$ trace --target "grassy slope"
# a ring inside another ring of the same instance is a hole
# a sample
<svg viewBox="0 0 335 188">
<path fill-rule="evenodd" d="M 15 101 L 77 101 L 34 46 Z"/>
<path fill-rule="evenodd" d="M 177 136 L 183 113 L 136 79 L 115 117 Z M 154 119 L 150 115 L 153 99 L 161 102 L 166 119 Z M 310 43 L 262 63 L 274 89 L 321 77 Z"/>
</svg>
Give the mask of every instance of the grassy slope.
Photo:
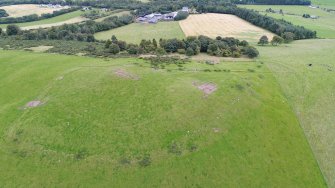
<svg viewBox="0 0 335 188">
<path fill-rule="evenodd" d="M 77 11 L 76 11 L 69 13 L 58 16 L 52 18 L 40 20 L 38 21 L 22 23 L 17 23 L 16 25 L 23 27 L 28 26 L 41 25 L 45 24 L 49 24 L 53 23 L 62 22 L 73 18 L 78 17 L 83 14 L 83 12 L 79 10 Z M 2 28 L 6 28 L 7 26 L 7 24 L 0 24 L 1 29 Z"/>
<path fill-rule="evenodd" d="M 118 59 L 106 61 L 90 58 L 9 51 L 0 53 L 0 161 L 1 165 L 0 178 L 0 185 L 6 187 L 24 186 L 37 187 L 48 187 L 52 185 L 72 187 L 83 186 L 151 187 L 183 187 L 188 186 L 211 187 L 325 187 L 323 179 L 297 121 L 273 76 L 265 66 L 259 63 L 241 62 L 232 63 L 228 62 L 213 66 L 194 63 L 186 64 L 186 70 L 224 68 L 232 72 L 188 72 L 173 70 L 179 68 L 173 64 L 166 67 L 172 71 L 153 71 L 146 63 L 136 59 Z M 218 85 L 218 90 L 207 98 L 192 85 L 192 81 L 213 82 Z M 121 79 L 112 73 L 120 68 L 139 75 L 141 79 L 137 81 Z M 24 110 L 19 109 L 29 101 L 38 99 L 46 101 L 45 105 L 37 108 Z M 149 153 L 153 163 L 147 167 L 139 167 L 137 161 Z M 167 152 L 167 147 L 175 142 L 183 155 L 177 155 Z M 192 145 L 197 145 L 197 150 L 191 153 L 188 149 Z M 128 159 L 130 164 L 119 163 L 123 159 Z M 218 133 L 213 132 L 213 128 L 220 129 Z M 64 76 L 63 80 L 55 80 L 60 76 Z M 144 67 L 134 65 L 135 61 Z M 86 156 L 79 160 L 76 156 Z M 256 72 L 246 71 L 253 68 Z"/>
<path fill-rule="evenodd" d="M 286 47 L 284 46 L 276 48 L 267 47 L 259 48 L 262 55 L 261 61 L 265 62 L 274 73 L 287 97 L 292 104 L 297 115 L 323 172 L 327 179 L 330 187 L 335 187 L 335 173 L 334 169 L 335 163 L 334 159 L 335 153 L 334 147 L 335 143 L 334 139 L 335 135 L 335 78 L 334 74 L 335 70 L 335 54 L 333 53 L 335 48 L 335 40 L 310 40 L 306 41 L 300 41 Z M 314 64 L 310 68 L 308 64 Z"/>
<path fill-rule="evenodd" d="M 335 6 L 335 1 L 333 0 L 312 0 L 312 4 L 320 5 L 331 6 Z"/>
<path fill-rule="evenodd" d="M 99 18 L 93 21 L 100 22 L 109 17 L 118 16 L 126 15 L 130 15 L 130 11 L 128 10 L 118 10 L 114 11 L 109 15 L 105 17 Z"/>
<path fill-rule="evenodd" d="M 335 38 L 335 13 L 329 13 L 320 9 L 313 9 L 306 6 L 285 6 L 265 5 L 241 5 L 241 7 L 249 8 L 254 10 L 261 11 L 262 14 L 266 14 L 265 10 L 269 8 L 276 10 L 282 9 L 286 15 L 283 16 L 279 14 L 275 13 L 267 13 L 267 15 L 279 19 L 284 19 L 293 23 L 294 24 L 303 26 L 309 29 L 317 31 L 318 37 L 325 38 Z M 315 20 L 303 18 L 302 15 L 307 13 L 311 15 L 316 15 L 321 17 Z M 289 15 L 285 13 L 294 14 L 296 15 Z"/>
<path fill-rule="evenodd" d="M 161 38 L 165 38 L 168 39 L 173 38 L 177 38 L 181 39 L 185 37 L 184 33 L 183 32 L 180 27 L 178 22 L 160 22 L 156 24 L 148 24 L 134 23 L 126 26 L 95 34 L 96 39 L 105 40 L 110 39 L 112 35 L 115 35 L 118 39 L 128 41 L 126 42 L 135 43 L 140 43 L 141 39 L 152 39 L 154 38 L 158 40 Z"/>
</svg>

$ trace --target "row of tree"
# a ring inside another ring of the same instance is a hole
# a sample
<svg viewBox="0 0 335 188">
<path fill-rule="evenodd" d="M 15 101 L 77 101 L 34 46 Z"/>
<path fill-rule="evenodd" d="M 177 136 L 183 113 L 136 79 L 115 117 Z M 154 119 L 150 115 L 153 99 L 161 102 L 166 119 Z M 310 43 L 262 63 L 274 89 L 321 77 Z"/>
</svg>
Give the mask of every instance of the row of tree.
<svg viewBox="0 0 335 188">
<path fill-rule="evenodd" d="M 64 9 L 56 11 L 52 12 L 54 13 L 49 13 L 43 14 L 40 16 L 39 16 L 36 14 L 29 15 L 20 17 L 16 17 L 0 18 L 0 24 L 7 24 L 20 23 L 36 21 L 40 20 L 54 17 L 71 12 L 75 11 L 79 9 L 78 7 L 71 7 L 73 8 Z"/>
<path fill-rule="evenodd" d="M 148 53 L 153 55 L 153 53 L 162 55 L 168 53 L 173 53 L 186 54 L 187 56 L 191 56 L 199 54 L 200 52 L 209 54 L 213 56 L 228 57 L 233 57 L 237 58 L 243 55 L 247 56 L 251 58 L 257 57 L 259 53 L 256 48 L 251 46 L 245 41 L 240 41 L 234 38 L 228 38 L 217 37 L 216 39 L 212 39 L 206 36 L 192 37 L 187 37 L 186 39 L 180 40 L 175 38 L 173 39 L 160 39 L 158 43 L 155 39 L 151 40 L 142 40 L 139 45 L 135 44 L 128 44 L 124 41 L 117 40 L 116 36 L 112 36 L 112 39 L 105 42 L 105 47 L 110 53 L 114 54 L 118 54 L 119 52 L 126 51 L 130 54 L 135 55 Z"/>
<path fill-rule="evenodd" d="M 311 1 L 309 0 L 234 0 L 233 2 L 237 4 L 257 4 L 274 5 L 310 5 L 311 3 Z"/>
<path fill-rule="evenodd" d="M 9 36 L 16 35 L 20 35 L 25 40 L 46 40 L 44 39 L 53 40 L 74 40 L 91 42 L 95 42 L 94 33 L 104 31 L 127 25 L 133 22 L 133 17 L 128 15 L 117 17 L 118 16 L 110 17 L 101 22 L 88 21 L 81 24 L 65 24 L 61 26 L 54 27 L 45 29 L 42 29 L 23 31 L 16 25 L 8 25 L 5 34 Z"/>
</svg>

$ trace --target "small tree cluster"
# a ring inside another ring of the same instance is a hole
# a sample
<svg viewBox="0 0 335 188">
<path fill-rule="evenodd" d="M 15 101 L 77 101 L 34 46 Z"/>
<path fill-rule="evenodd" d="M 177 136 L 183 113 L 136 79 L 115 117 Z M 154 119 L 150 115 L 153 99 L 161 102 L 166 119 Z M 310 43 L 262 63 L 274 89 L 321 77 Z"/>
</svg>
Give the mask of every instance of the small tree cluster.
<svg viewBox="0 0 335 188">
<path fill-rule="evenodd" d="M 286 32 L 282 34 L 282 37 L 278 36 L 274 36 L 270 42 L 272 44 L 270 45 L 277 46 L 285 42 L 285 43 L 289 43 L 293 41 L 294 39 L 294 34 L 290 32 Z M 262 36 L 259 40 L 258 44 L 263 46 L 269 44 L 269 40 L 267 36 L 263 35 L 265 36 Z"/>
</svg>

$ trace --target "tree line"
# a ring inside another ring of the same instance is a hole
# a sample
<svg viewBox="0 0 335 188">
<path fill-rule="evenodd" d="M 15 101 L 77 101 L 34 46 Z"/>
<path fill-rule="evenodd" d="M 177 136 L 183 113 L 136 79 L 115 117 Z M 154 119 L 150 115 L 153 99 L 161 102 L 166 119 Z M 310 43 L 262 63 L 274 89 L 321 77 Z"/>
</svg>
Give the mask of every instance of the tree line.
<svg viewBox="0 0 335 188">
<path fill-rule="evenodd" d="M 95 41 L 94 35 L 95 33 L 112 29 L 133 23 L 134 19 L 133 16 L 128 15 L 124 15 L 119 17 L 115 16 L 107 18 L 101 22 L 89 21 L 79 24 L 66 24 L 49 28 L 43 29 L 42 28 L 34 30 L 30 30 L 22 31 L 19 26 L 13 25 L 8 25 L 6 31 L 7 32 L 2 32 L 2 35 L 12 36 L 15 35 L 19 36 L 18 39 L 20 38 L 24 40 L 73 40 L 91 42 Z"/>
<path fill-rule="evenodd" d="M 252 4 L 269 5 L 310 5 L 311 3 L 311 1 L 309 0 L 234 0 L 233 2 L 237 4 Z"/>
<path fill-rule="evenodd" d="M 52 13 L 46 13 L 39 16 L 36 14 L 29 15 L 20 17 L 16 17 L 0 18 L 0 24 L 7 24 L 20 23 L 36 21 L 41 20 L 58 16 L 64 14 L 69 13 L 75 11 L 79 9 L 78 7 L 71 7 L 73 8 L 64 9 L 56 11 L 55 11 Z"/>
<path fill-rule="evenodd" d="M 209 55 L 221 57 L 231 57 L 238 58 L 244 55 L 250 58 L 258 57 L 259 53 L 255 47 L 249 45 L 247 41 L 241 41 L 237 39 L 230 37 L 226 37 L 224 38 L 219 36 L 214 39 L 212 39 L 206 36 L 192 37 L 188 37 L 182 40 L 174 38 L 175 39 L 161 39 L 157 42 L 155 39 L 151 40 L 142 39 L 139 45 L 135 44 L 128 44 L 124 41 L 119 40 L 114 36 L 112 36 L 111 40 L 107 40 L 105 43 L 105 48 L 109 53 L 116 54 L 125 51 L 129 54 L 133 55 L 146 54 L 153 54 L 164 55 L 167 53 L 175 53 L 184 54 L 188 56 L 198 55 L 200 52 L 205 53 Z"/>
</svg>

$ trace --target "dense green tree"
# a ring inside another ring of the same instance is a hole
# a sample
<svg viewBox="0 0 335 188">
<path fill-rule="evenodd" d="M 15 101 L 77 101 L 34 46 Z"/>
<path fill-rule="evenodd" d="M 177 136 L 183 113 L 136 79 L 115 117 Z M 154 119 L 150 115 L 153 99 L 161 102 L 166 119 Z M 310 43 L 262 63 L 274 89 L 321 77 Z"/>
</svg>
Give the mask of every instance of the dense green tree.
<svg viewBox="0 0 335 188">
<path fill-rule="evenodd" d="M 284 41 L 284 39 L 283 38 L 278 36 L 274 36 L 272 40 L 271 39 L 271 44 L 275 46 L 276 46 L 283 43 Z"/>
<path fill-rule="evenodd" d="M 120 51 L 120 49 L 118 45 L 113 43 L 112 43 L 109 48 L 109 52 L 115 55 L 116 53 L 117 55 Z"/>
<path fill-rule="evenodd" d="M 284 32 L 282 35 L 283 40 L 284 38 L 285 43 L 289 43 L 293 41 L 295 36 L 294 33 L 290 32 Z"/>
<path fill-rule="evenodd" d="M 263 46 L 268 44 L 269 42 L 269 40 L 267 36 L 265 35 L 263 36 L 259 39 L 258 45 L 259 44 Z"/>
<path fill-rule="evenodd" d="M 19 34 L 21 30 L 20 29 L 17 25 L 8 25 L 6 29 L 6 34 L 10 36 L 13 35 L 18 35 Z"/>
<path fill-rule="evenodd" d="M 116 44 L 118 40 L 115 35 L 112 35 L 111 39 L 112 43 Z"/>
<path fill-rule="evenodd" d="M 0 10 L 0 18 L 4 17 L 8 17 L 9 16 L 6 11 L 7 10 L 1 9 Z"/>
<path fill-rule="evenodd" d="M 194 50 L 190 47 L 189 46 L 186 50 L 186 54 L 187 56 L 191 56 L 195 55 L 195 54 Z"/>
<path fill-rule="evenodd" d="M 155 48 L 159 47 L 158 46 L 156 39 L 155 40 L 154 38 L 152 43 Z"/>
<path fill-rule="evenodd" d="M 110 39 L 108 39 L 105 43 L 105 48 L 109 48 L 112 43 Z"/>
<path fill-rule="evenodd" d="M 250 46 L 248 46 L 244 48 L 244 54 L 248 56 L 250 58 L 254 58 L 258 56 L 259 55 L 259 51 L 254 47 Z"/>
</svg>

